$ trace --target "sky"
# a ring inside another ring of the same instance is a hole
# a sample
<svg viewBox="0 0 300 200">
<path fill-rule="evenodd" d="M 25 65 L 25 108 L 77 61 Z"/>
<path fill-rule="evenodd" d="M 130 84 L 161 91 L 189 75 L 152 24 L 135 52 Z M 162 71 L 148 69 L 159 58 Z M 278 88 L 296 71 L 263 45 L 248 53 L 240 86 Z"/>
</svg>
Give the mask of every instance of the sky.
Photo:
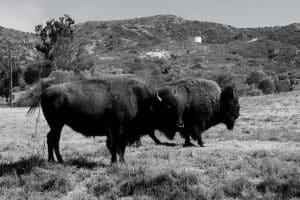
<svg viewBox="0 0 300 200">
<path fill-rule="evenodd" d="M 27 32 L 33 32 L 36 25 L 43 24 L 48 20 L 52 18 L 57 18 L 66 14 L 70 15 L 77 23 L 89 21 L 97 21 L 116 20 L 150 16 L 161 14 L 171 14 L 191 20 L 207 21 L 221 23 L 238 27 L 249 27 L 278 26 L 287 25 L 293 23 L 300 23 L 300 0 L 49 0 L 0 0 L 0 26 L 11 28 Z"/>
</svg>

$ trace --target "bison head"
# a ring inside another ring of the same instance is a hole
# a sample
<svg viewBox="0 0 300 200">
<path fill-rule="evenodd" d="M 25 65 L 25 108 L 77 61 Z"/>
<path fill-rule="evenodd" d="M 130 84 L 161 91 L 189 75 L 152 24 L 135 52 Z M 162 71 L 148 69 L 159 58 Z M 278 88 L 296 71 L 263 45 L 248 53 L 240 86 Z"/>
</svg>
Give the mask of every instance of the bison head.
<svg viewBox="0 0 300 200">
<path fill-rule="evenodd" d="M 235 121 L 239 116 L 239 112 L 240 108 L 238 96 L 237 92 L 232 88 L 234 87 L 227 87 L 222 91 L 221 96 L 221 110 L 222 122 L 226 125 L 229 130 L 232 130 L 234 127 Z"/>
<path fill-rule="evenodd" d="M 158 118 L 157 118 L 160 130 L 161 130 L 165 133 L 168 138 L 172 139 L 177 131 L 178 131 L 184 128 L 184 124 L 182 118 L 183 112 L 183 108 L 180 102 L 179 97 L 176 92 L 177 91 L 172 91 L 171 89 L 166 88 L 162 89 L 161 89 L 157 92 L 156 97 L 158 101 Z"/>
</svg>

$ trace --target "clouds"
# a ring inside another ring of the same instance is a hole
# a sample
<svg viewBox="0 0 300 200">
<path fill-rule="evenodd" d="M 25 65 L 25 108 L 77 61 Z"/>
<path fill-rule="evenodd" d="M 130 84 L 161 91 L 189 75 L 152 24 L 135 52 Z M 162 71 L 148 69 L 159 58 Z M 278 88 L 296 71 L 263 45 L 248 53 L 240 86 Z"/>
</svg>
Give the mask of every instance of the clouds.
<svg viewBox="0 0 300 200">
<path fill-rule="evenodd" d="M 172 14 L 183 17 L 187 19 L 218 22 L 240 27 L 276 25 L 285 25 L 294 22 L 300 22 L 300 14 L 297 9 L 300 7 L 300 1 L 296 0 L 288 0 L 284 1 L 280 0 L 187 0 L 184 1 L 180 0 L 50 0 L 0 0 L 0 25 L 25 31 L 32 32 L 36 24 L 44 24 L 47 19 L 54 18 L 58 18 L 64 14 L 68 14 L 77 22 L 84 22 L 90 20 L 107 20 L 124 19 L 161 14 Z"/>
</svg>

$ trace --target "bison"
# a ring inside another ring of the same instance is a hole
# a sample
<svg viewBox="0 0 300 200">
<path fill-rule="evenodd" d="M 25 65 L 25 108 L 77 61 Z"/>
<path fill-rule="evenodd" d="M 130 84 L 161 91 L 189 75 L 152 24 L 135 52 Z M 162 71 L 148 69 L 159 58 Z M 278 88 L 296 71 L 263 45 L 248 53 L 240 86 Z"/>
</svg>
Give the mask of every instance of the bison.
<svg viewBox="0 0 300 200">
<path fill-rule="evenodd" d="M 239 116 L 239 112 L 240 106 L 237 92 L 230 86 L 226 87 L 222 90 L 216 82 L 210 80 L 195 78 L 187 78 L 172 82 L 165 85 L 173 89 L 176 89 L 179 94 L 179 100 L 184 110 L 183 113 L 184 129 L 180 133 L 185 139 L 184 146 L 194 146 L 190 140 L 190 135 L 194 140 L 198 140 L 199 146 L 203 147 L 204 145 L 201 134 L 211 127 L 221 123 L 225 124 L 230 131 L 234 128 L 235 121 Z M 162 144 L 153 132 L 149 134 L 156 144 Z M 175 132 L 168 134 L 170 139 L 175 136 Z"/>
<path fill-rule="evenodd" d="M 87 136 L 107 136 L 107 146 L 112 156 L 111 163 L 117 162 L 117 154 L 119 157 L 119 161 L 125 163 L 124 155 L 126 146 L 138 140 L 143 133 L 145 134 L 153 132 L 157 128 L 163 129 L 168 126 L 168 130 L 176 131 L 184 125 L 181 117 L 183 109 L 180 109 L 180 105 L 177 98 L 170 89 L 165 88 L 156 90 L 134 76 L 119 76 L 104 76 L 98 79 L 53 85 L 45 89 L 40 97 L 40 102 L 44 116 L 50 128 L 47 138 L 48 152 L 48 161 L 54 161 L 54 151 L 59 162 L 63 162 L 59 149 L 59 142 L 62 128 L 66 124 L 75 131 Z M 34 111 L 39 105 L 35 104 L 30 107 L 29 112 Z"/>
</svg>

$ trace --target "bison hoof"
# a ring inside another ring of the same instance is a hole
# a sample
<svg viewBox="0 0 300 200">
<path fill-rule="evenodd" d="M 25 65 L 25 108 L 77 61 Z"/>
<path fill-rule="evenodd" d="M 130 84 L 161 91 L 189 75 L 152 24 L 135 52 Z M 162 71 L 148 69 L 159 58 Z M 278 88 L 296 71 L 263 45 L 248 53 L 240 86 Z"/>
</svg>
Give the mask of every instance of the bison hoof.
<svg viewBox="0 0 300 200">
<path fill-rule="evenodd" d="M 137 148 L 143 146 L 141 142 L 137 142 L 131 145 L 129 146 Z"/>
<path fill-rule="evenodd" d="M 195 147 L 196 145 L 192 143 L 186 143 L 182 145 L 184 146 L 182 147 Z"/>
<path fill-rule="evenodd" d="M 53 159 L 54 160 L 50 159 L 52 160 L 48 160 L 49 163 L 56 164 L 56 163 L 63 164 L 63 161 L 56 161 Z"/>
<path fill-rule="evenodd" d="M 205 147 L 204 144 L 199 144 L 199 147 Z"/>
<path fill-rule="evenodd" d="M 164 142 L 157 145 L 171 146 L 176 146 L 176 144 L 174 143 Z"/>
</svg>

